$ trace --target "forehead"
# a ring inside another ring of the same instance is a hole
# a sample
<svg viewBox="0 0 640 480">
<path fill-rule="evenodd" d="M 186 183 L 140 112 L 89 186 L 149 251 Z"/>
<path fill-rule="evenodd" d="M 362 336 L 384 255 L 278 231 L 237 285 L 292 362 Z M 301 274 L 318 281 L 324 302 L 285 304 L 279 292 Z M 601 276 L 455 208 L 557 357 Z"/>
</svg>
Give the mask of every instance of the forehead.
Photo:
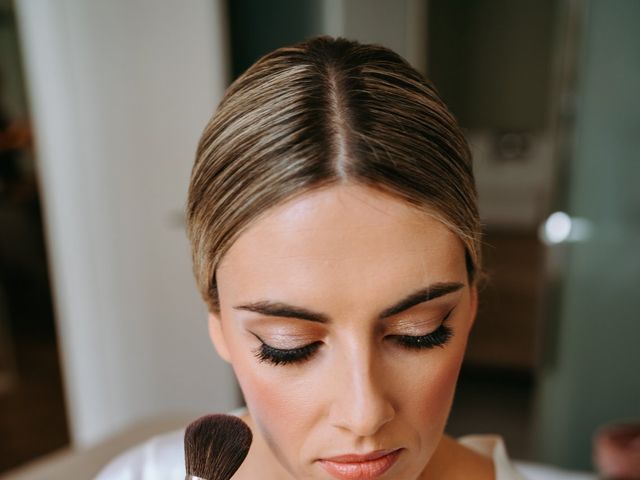
<svg viewBox="0 0 640 480">
<path fill-rule="evenodd" d="M 217 280 L 221 299 L 253 300 L 264 297 L 281 300 L 308 299 L 331 296 L 333 302 L 343 298 L 366 300 L 374 292 L 397 292 L 401 295 L 430 283 L 448 281 L 466 282 L 464 250 L 459 238 L 437 219 L 412 207 L 403 200 L 367 187 L 341 184 L 306 193 L 272 209 L 250 226 L 232 246 L 223 259 L 217 271 Z"/>
</svg>

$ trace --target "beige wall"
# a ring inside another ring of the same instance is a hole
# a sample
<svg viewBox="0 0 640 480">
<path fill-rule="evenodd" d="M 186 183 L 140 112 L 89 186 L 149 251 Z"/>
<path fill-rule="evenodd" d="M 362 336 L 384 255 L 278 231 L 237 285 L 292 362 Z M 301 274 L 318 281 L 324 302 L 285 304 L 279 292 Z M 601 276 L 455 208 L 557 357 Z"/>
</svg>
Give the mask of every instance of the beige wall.
<svg viewBox="0 0 640 480">
<path fill-rule="evenodd" d="M 18 0 L 16 4 L 36 134 L 49 255 L 67 401 L 73 440 L 80 446 L 92 445 L 124 426 L 148 416 L 178 411 L 223 411 L 237 405 L 237 394 L 230 370 L 216 356 L 207 338 L 205 312 L 192 279 L 188 247 L 180 220 L 197 138 L 225 87 L 227 72 L 226 43 L 221 2 L 191 0 L 187 9 L 181 0 L 153 1 Z"/>
</svg>

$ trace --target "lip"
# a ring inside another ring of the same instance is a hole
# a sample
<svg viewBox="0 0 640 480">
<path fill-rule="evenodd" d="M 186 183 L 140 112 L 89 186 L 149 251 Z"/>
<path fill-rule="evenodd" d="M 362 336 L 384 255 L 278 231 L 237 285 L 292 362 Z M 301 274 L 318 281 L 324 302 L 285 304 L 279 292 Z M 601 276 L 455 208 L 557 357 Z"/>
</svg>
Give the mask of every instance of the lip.
<svg viewBox="0 0 640 480">
<path fill-rule="evenodd" d="M 351 454 L 336 456 L 319 460 L 320 466 L 335 478 L 342 480 L 372 480 L 378 478 L 388 471 L 396 462 L 400 454 L 402 449 L 396 449 L 394 450 L 379 450 L 365 455 Z"/>
</svg>

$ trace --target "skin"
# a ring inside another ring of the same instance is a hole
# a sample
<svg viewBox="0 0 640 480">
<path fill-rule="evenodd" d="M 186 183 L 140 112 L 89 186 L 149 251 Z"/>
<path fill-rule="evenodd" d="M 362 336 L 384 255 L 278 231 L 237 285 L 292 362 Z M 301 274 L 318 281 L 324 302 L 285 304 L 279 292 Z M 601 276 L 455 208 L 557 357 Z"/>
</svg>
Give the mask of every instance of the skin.
<svg viewBox="0 0 640 480">
<path fill-rule="evenodd" d="M 308 192 L 270 210 L 254 222 L 231 247 L 216 272 L 221 305 L 220 314 L 209 313 L 209 331 L 218 353 L 232 365 L 245 397 L 249 413 L 245 418 L 255 436 L 249 455 L 233 479 L 332 479 L 317 460 L 338 455 L 403 448 L 396 464 L 379 479 L 493 479 L 493 462 L 468 450 L 443 434 L 464 352 L 477 307 L 477 291 L 468 281 L 462 242 L 436 218 L 416 210 L 398 198 L 367 187 L 345 184 Z M 234 307 L 264 300 L 283 302 L 327 315 L 327 323 L 255 313 Z M 378 314 L 417 290 L 434 284 L 460 282 L 459 290 L 419 304 L 382 320 Z M 304 362 L 277 366 L 256 357 L 262 341 L 274 347 L 287 350 L 319 341 L 319 348 Z M 409 349 L 396 342 L 397 335 L 425 335 L 437 329 L 443 321 L 454 333 L 445 346 L 428 349 Z"/>
</svg>

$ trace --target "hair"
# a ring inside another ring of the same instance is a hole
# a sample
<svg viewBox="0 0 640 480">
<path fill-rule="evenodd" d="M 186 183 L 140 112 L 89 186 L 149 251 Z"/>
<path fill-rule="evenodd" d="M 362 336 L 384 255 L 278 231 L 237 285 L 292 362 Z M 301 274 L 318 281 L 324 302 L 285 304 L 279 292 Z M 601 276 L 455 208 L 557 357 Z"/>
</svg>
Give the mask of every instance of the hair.
<svg viewBox="0 0 640 480">
<path fill-rule="evenodd" d="M 469 281 L 473 282 L 481 266 L 480 250 L 481 232 L 470 150 L 460 128 L 432 85 L 396 53 L 380 45 L 363 44 L 341 38 L 317 37 L 295 45 L 278 49 L 262 57 L 229 87 L 201 136 L 192 173 L 187 202 L 187 232 L 192 247 L 193 269 L 199 289 L 210 311 L 220 312 L 215 270 L 223 256 L 246 228 L 267 210 L 297 195 L 322 187 L 344 183 L 364 185 L 394 195 L 443 222 L 463 242 Z"/>
</svg>

